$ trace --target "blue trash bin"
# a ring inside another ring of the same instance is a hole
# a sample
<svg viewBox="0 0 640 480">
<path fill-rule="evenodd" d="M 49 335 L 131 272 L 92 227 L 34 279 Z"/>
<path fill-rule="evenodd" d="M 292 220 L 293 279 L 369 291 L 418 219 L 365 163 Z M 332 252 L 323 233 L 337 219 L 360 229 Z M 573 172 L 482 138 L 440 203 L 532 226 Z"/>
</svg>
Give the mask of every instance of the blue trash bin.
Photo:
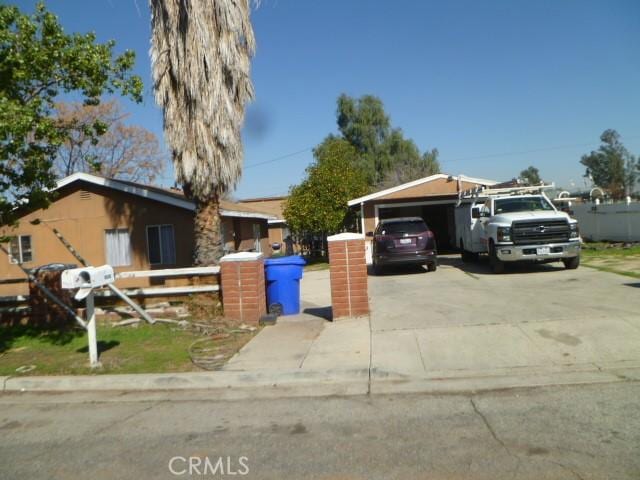
<svg viewBox="0 0 640 480">
<path fill-rule="evenodd" d="M 292 256 L 265 259 L 265 277 L 267 284 L 267 303 L 271 312 L 271 306 L 278 304 L 282 305 L 282 315 L 290 315 L 300 313 L 300 280 L 303 275 L 303 267 L 306 263 L 302 257 L 296 255 Z"/>
</svg>

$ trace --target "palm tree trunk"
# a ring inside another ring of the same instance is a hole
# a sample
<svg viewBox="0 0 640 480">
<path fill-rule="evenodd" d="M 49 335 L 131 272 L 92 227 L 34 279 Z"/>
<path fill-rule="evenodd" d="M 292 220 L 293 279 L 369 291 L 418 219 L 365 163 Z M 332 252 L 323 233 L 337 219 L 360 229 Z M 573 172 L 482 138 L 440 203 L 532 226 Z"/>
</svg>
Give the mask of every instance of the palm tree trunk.
<svg viewBox="0 0 640 480">
<path fill-rule="evenodd" d="M 194 261 L 195 265 L 200 266 L 209 266 L 218 264 L 220 259 L 223 255 L 223 244 L 221 236 L 221 223 L 219 199 L 219 195 L 212 195 L 207 200 L 201 201 L 196 200 L 196 210 L 194 222 L 194 234 L 195 238 Z"/>
</svg>

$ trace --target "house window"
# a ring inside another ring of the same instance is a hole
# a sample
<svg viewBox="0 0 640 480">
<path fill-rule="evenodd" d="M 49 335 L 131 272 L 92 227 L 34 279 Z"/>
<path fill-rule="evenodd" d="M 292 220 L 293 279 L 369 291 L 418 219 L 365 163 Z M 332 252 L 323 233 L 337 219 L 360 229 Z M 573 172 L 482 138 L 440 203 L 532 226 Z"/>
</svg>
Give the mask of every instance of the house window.
<svg viewBox="0 0 640 480">
<path fill-rule="evenodd" d="M 174 230 L 173 225 L 154 225 L 152 226 L 147 226 L 147 242 L 149 261 L 150 265 L 165 264 L 171 265 L 176 263 L 175 243 Z"/>
<path fill-rule="evenodd" d="M 108 264 L 114 267 L 121 266 L 127 266 L 131 264 L 131 245 L 129 233 L 127 229 L 110 229 L 105 231 L 106 239 L 106 260 Z"/>
<path fill-rule="evenodd" d="M 31 241 L 31 235 L 18 235 L 10 238 L 9 247 L 9 259 L 12 264 L 18 264 L 30 262 L 33 260 Z"/>
</svg>

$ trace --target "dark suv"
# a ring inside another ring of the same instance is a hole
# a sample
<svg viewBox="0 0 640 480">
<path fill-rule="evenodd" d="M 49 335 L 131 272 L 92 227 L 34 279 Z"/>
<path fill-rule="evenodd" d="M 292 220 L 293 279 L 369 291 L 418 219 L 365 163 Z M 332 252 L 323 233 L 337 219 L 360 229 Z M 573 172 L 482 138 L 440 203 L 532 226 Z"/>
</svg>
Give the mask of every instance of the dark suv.
<svg viewBox="0 0 640 480">
<path fill-rule="evenodd" d="M 367 236 L 373 236 L 373 267 L 376 274 L 380 273 L 382 267 L 390 265 L 414 265 L 418 264 L 427 266 L 428 271 L 435 271 L 437 267 L 436 241 L 433 233 L 429 229 L 422 218 L 416 217 L 404 217 L 381 220 L 374 232 L 369 232 Z"/>
</svg>

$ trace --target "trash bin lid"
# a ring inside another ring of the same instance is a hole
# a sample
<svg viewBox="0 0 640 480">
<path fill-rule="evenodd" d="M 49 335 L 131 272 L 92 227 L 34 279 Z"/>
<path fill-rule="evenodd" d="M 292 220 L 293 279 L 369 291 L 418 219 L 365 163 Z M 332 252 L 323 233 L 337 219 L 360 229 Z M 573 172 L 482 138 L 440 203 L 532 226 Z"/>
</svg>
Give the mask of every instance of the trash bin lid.
<svg viewBox="0 0 640 480">
<path fill-rule="evenodd" d="M 297 255 L 291 255 L 293 256 L 288 256 L 271 258 L 265 259 L 265 266 L 282 265 L 306 265 L 306 261 L 301 256 Z"/>
</svg>

